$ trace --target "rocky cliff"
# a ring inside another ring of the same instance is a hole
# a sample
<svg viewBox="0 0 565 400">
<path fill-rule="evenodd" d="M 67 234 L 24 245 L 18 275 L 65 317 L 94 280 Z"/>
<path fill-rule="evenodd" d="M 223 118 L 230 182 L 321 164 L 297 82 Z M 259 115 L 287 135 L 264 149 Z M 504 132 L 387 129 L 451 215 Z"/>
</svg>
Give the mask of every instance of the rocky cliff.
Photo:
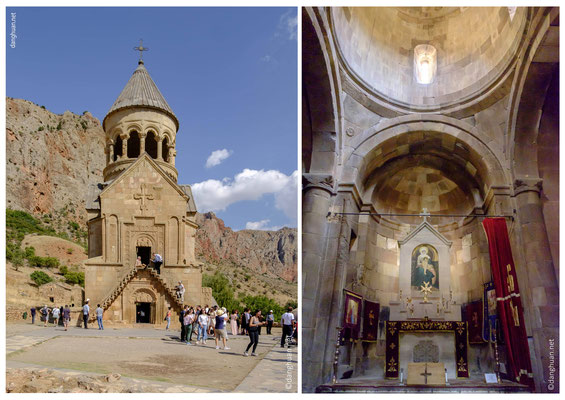
<svg viewBox="0 0 565 400">
<path fill-rule="evenodd" d="M 59 230 L 65 230 L 70 222 L 76 222 L 84 229 L 86 224 L 85 197 L 86 189 L 89 184 L 102 181 L 102 171 L 105 165 L 104 144 L 105 135 L 98 120 L 86 111 L 81 117 L 68 111 L 61 115 L 57 115 L 29 101 L 7 98 L 6 123 L 6 207 L 29 212 L 40 217 L 50 214 Z"/>
<path fill-rule="evenodd" d="M 234 231 L 230 228 L 225 226 L 223 221 L 216 217 L 214 213 L 197 214 L 197 222 L 201 228 L 197 232 L 197 238 L 196 253 L 198 257 L 210 263 L 230 262 L 237 265 L 246 266 L 249 270 L 258 274 L 281 278 L 289 282 L 297 282 L 297 244 L 296 229 L 284 228 L 277 231 L 266 231 L 250 230 Z"/>
<path fill-rule="evenodd" d="M 76 222 L 85 234 L 86 225 L 85 196 L 88 184 L 103 181 L 102 172 L 105 165 L 104 142 L 105 135 L 99 121 L 87 112 L 80 116 L 67 111 L 61 115 L 57 115 L 29 101 L 7 98 L 6 147 L 6 171 L 7 175 L 6 190 L 7 207 L 28 212 L 38 217 L 58 231 L 68 231 L 71 223 Z M 291 283 L 297 280 L 297 246 L 296 229 L 285 228 L 275 232 L 246 230 L 234 232 L 212 213 L 198 215 L 198 224 L 202 227 L 198 231 L 196 247 L 196 253 L 202 261 L 215 266 L 244 267 L 245 271 L 267 278 L 279 278 Z"/>
</svg>

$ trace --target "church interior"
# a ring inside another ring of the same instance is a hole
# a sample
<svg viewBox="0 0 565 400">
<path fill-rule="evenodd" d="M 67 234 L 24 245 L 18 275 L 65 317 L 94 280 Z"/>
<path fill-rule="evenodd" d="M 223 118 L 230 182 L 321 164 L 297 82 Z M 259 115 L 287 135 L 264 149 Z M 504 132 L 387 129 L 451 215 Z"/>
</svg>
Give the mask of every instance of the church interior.
<svg viewBox="0 0 565 400">
<path fill-rule="evenodd" d="M 559 392 L 559 7 L 305 7 L 302 11 L 302 165 L 303 172 L 302 241 L 302 379 L 304 392 Z"/>
</svg>

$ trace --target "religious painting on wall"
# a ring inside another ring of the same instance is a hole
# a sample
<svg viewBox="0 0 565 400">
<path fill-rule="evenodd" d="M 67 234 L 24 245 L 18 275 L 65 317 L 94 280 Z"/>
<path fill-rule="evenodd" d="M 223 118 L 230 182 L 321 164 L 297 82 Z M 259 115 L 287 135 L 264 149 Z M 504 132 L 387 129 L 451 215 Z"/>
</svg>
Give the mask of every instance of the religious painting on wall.
<svg viewBox="0 0 565 400">
<path fill-rule="evenodd" d="M 483 339 L 486 341 L 494 342 L 496 335 L 496 326 L 497 310 L 496 295 L 493 281 L 484 284 L 484 294 L 483 299 L 484 307 L 483 320 L 484 318 L 483 327 Z"/>
<path fill-rule="evenodd" d="M 469 343 L 472 344 L 484 344 L 485 342 L 482 335 L 483 333 L 483 306 L 482 300 L 477 301 L 473 302 L 464 305 L 464 316 L 463 320 L 467 321 L 468 325 Z"/>
<path fill-rule="evenodd" d="M 364 301 L 363 316 L 363 341 L 377 341 L 379 318 L 379 312 L 380 304 L 370 301 L 366 300 Z"/>
<path fill-rule="evenodd" d="M 345 294 L 345 298 L 344 321 L 344 338 L 348 339 L 347 338 L 355 340 L 359 338 L 361 313 L 362 303 L 363 297 L 353 292 L 344 289 Z"/>
<path fill-rule="evenodd" d="M 430 286 L 434 290 L 439 290 L 439 273 L 438 252 L 434 247 L 428 244 L 423 244 L 416 247 L 412 252 L 411 265 L 411 287 L 418 290 L 423 286 Z"/>
</svg>

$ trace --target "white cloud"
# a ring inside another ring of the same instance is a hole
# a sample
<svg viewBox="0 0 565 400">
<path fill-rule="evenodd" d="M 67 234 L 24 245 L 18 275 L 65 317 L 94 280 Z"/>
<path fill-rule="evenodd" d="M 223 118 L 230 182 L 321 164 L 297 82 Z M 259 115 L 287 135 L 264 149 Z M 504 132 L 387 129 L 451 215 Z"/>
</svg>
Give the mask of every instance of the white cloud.
<svg viewBox="0 0 565 400">
<path fill-rule="evenodd" d="M 296 195 L 297 171 L 288 176 L 278 170 L 257 170 L 245 169 L 232 179 L 225 178 L 220 181 L 212 179 L 197 183 L 192 185 L 192 189 L 199 212 L 216 211 L 223 211 L 230 205 L 241 201 L 256 200 L 267 194 L 275 194 L 275 207 L 283 211 L 294 222 L 296 218 Z M 294 198 L 292 198 L 292 190 L 294 190 Z"/>
<path fill-rule="evenodd" d="M 252 222 L 254 221 L 247 222 L 246 225 L 245 229 L 256 230 L 278 231 L 278 230 L 282 228 L 281 226 L 270 226 L 269 228 L 268 223 L 270 222 L 269 218 L 264 220 L 258 221 Z"/>
<path fill-rule="evenodd" d="M 297 202 L 298 180 L 299 175 L 298 171 L 294 171 L 294 172 L 289 178 L 286 185 L 278 192 L 275 195 L 275 207 L 280 210 L 284 212 L 287 217 L 295 224 L 297 220 Z"/>
<path fill-rule="evenodd" d="M 297 14 L 295 9 L 292 9 L 283 14 L 279 19 L 278 30 L 284 32 L 287 36 L 289 40 L 295 40 L 297 37 Z M 278 31 L 274 36 L 279 36 L 282 34 Z"/>
<path fill-rule="evenodd" d="M 216 150 L 211 153 L 206 162 L 206 168 L 210 168 L 218 165 L 232 154 L 232 152 L 226 149 L 222 149 L 220 150 Z"/>
<path fill-rule="evenodd" d="M 266 56 L 261 57 L 261 61 L 268 63 L 269 62 L 274 59 L 271 57 L 273 56 L 268 55 L 264 55 Z"/>
</svg>

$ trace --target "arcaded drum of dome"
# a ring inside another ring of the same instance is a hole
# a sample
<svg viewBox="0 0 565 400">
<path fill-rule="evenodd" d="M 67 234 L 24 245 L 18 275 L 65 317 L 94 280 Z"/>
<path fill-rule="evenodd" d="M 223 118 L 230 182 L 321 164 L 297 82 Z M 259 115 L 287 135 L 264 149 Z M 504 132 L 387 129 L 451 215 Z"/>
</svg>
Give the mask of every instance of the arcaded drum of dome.
<svg viewBox="0 0 565 400">
<path fill-rule="evenodd" d="M 341 60 L 346 70 L 358 84 L 384 101 L 405 111 L 435 111 L 468 101 L 480 101 L 485 91 L 490 89 L 506 74 L 516 55 L 527 20 L 527 10 L 519 7 L 511 19 L 508 7 L 425 7 L 415 8 L 387 7 L 355 8 L 344 7 L 331 9 L 330 16 Z M 437 68 L 432 84 L 421 84 L 416 81 L 414 70 L 414 48 L 422 43 L 437 48 Z"/>
</svg>

